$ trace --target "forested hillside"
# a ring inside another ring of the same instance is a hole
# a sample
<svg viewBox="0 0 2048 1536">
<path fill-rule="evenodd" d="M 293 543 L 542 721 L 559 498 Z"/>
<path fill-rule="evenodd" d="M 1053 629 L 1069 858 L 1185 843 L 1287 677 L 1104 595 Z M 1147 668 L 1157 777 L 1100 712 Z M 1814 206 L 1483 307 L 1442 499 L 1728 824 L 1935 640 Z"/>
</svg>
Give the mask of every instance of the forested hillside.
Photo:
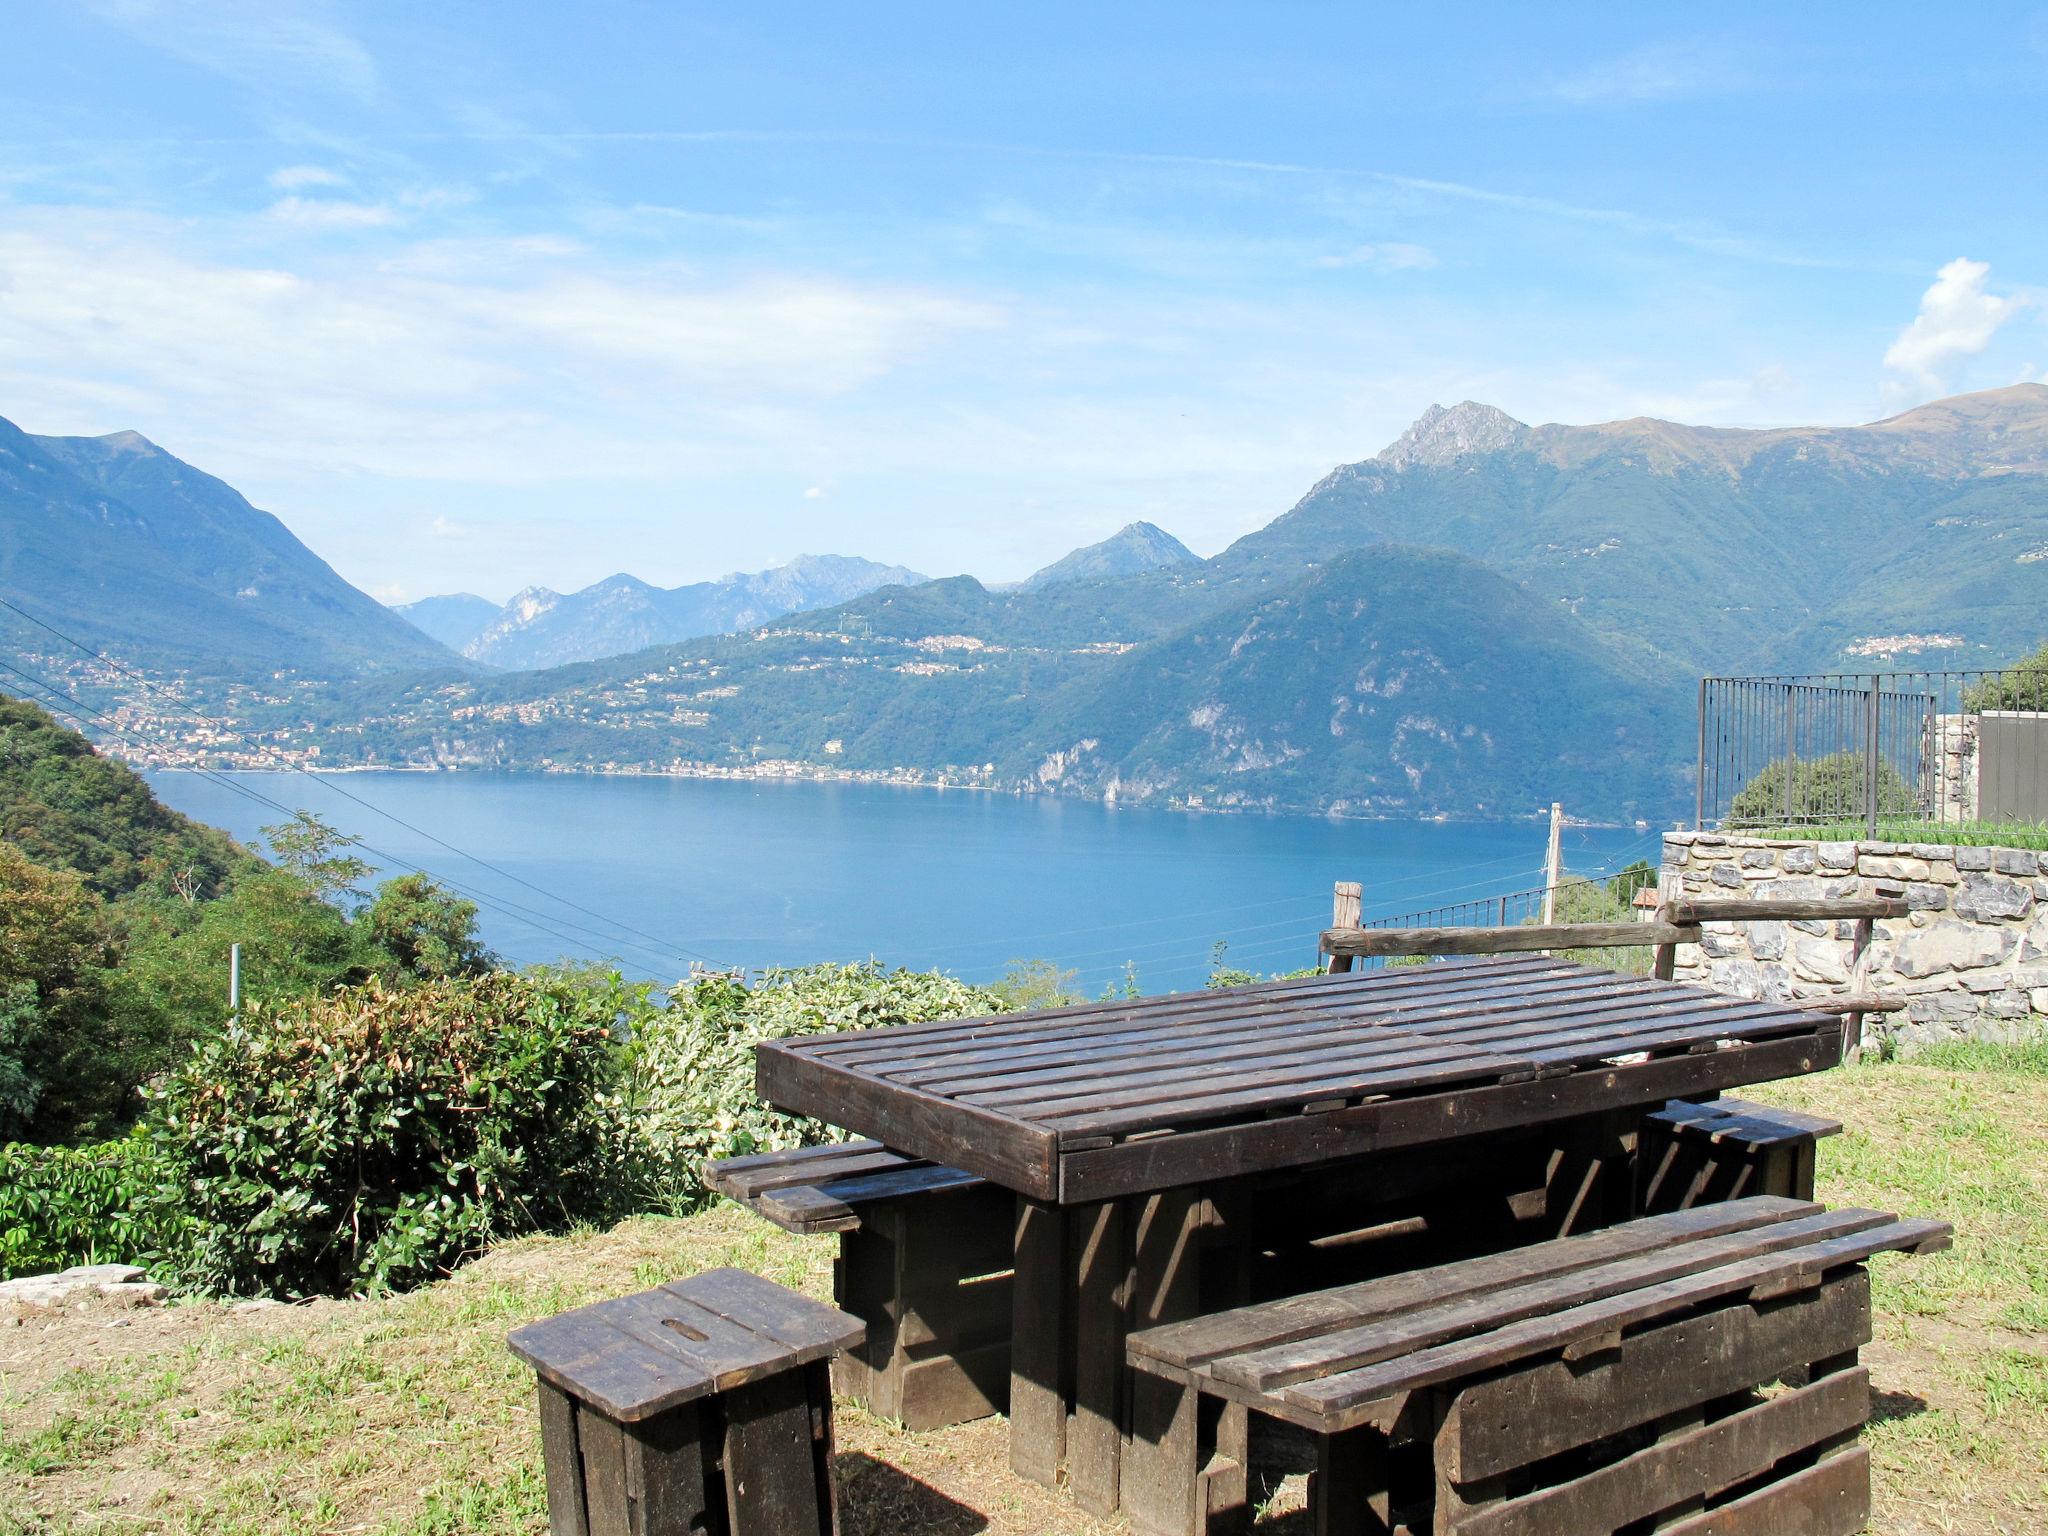
<svg viewBox="0 0 2048 1536">
<path fill-rule="evenodd" d="M 310 818 L 283 816 L 269 832 L 275 863 L 161 805 L 145 781 L 31 704 L 0 695 L 0 1140 L 66 1141 L 115 1131 L 138 1111 L 137 1087 L 166 1068 L 193 1039 L 228 1016 L 228 950 L 241 944 L 245 999 L 277 1002 L 377 976 L 397 986 L 421 978 L 476 971 L 488 960 L 474 933 L 475 909 L 416 874 L 387 881 L 373 894 L 348 841 Z"/>
<path fill-rule="evenodd" d="M 2001 664 L 2035 640 L 2048 608 L 2048 385 L 2026 384 L 1935 403 L 1865 427 L 1732 431 L 1641 419 L 1584 427 L 1526 427 L 1494 409 L 1469 403 L 1429 415 L 1378 457 L 1335 469 L 1289 512 L 1235 544 L 1213 563 L 1221 572 L 1296 568 L 1340 550 L 1390 543 L 1427 544 L 1467 553 L 1626 645 L 1656 647 L 1698 672 L 1812 671 L 1866 665 L 1888 653 L 1880 641 L 1916 633 L 1947 637 L 1934 648 L 1891 647 L 1927 667 Z"/>
</svg>

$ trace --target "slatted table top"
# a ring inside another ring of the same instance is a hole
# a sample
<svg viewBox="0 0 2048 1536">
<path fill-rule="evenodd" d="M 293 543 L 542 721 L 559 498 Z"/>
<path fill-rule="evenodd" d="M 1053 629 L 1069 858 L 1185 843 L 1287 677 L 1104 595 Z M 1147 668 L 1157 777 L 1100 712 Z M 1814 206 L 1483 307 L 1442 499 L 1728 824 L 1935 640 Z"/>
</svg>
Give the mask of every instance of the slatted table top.
<svg viewBox="0 0 2048 1536">
<path fill-rule="evenodd" d="M 1356 973 L 978 1019 L 898 1026 L 765 1043 L 757 1048 L 757 1085 L 769 1103 L 874 1137 L 895 1149 L 980 1175 L 1044 1202 L 1081 1203 L 1640 1104 L 1822 1070 L 1840 1061 L 1839 1021 L 1782 1004 L 1743 1001 L 1693 987 L 1533 956 Z"/>
</svg>

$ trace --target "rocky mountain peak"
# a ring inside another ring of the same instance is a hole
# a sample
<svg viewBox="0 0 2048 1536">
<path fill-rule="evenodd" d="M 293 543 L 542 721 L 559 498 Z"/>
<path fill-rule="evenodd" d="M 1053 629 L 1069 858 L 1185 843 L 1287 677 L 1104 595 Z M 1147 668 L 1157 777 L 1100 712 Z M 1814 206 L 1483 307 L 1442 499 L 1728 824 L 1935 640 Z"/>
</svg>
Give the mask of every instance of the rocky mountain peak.
<svg viewBox="0 0 2048 1536">
<path fill-rule="evenodd" d="M 1443 465 L 1468 456 L 1495 452 L 1515 445 L 1528 428 L 1497 408 L 1469 400 L 1447 409 L 1433 403 L 1400 438 L 1377 456 L 1378 461 L 1398 470 L 1414 465 Z"/>
</svg>

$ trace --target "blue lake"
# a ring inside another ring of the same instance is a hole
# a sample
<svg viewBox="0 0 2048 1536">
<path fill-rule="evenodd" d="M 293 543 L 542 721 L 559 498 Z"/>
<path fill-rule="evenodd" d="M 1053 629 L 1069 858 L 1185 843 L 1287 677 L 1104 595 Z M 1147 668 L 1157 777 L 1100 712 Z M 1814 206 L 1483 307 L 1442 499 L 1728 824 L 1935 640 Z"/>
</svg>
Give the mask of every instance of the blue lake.
<svg viewBox="0 0 2048 1536">
<path fill-rule="evenodd" d="M 422 868 L 483 902 L 481 925 L 490 944 L 511 963 L 606 956 L 635 974 L 674 978 L 694 959 L 751 967 L 865 958 L 990 980 L 1019 958 L 1046 958 L 1073 970 L 1091 993 L 1120 980 L 1128 962 L 1148 993 L 1200 986 L 1220 939 L 1231 963 L 1262 972 L 1312 964 L 1336 880 L 1362 881 L 1369 918 L 1539 886 L 1547 827 L 1542 823 L 1422 823 L 1184 814 L 1053 799 L 847 784 L 505 774 L 353 773 L 318 782 L 300 774 L 203 775 L 165 771 L 150 780 L 167 804 L 252 842 L 280 813 L 246 794 L 309 810 L 372 846 L 380 873 Z M 1567 828 L 1566 867 L 1591 875 L 1658 853 L 1655 829 Z M 428 832 L 482 863 L 434 844 Z"/>
</svg>

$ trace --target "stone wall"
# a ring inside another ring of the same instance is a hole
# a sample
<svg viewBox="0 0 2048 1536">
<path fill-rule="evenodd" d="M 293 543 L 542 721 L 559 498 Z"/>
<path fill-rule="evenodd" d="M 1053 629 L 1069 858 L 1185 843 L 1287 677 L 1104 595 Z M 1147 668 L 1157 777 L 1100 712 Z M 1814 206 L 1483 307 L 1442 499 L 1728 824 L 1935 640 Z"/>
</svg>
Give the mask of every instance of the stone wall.
<svg viewBox="0 0 2048 1536">
<path fill-rule="evenodd" d="M 1814 898 L 1903 894 L 1912 909 L 1907 917 L 1878 921 L 1867 962 L 1867 990 L 1908 997 L 1908 1012 L 1866 1017 L 1866 1039 L 1895 1035 L 1907 1046 L 1960 1038 L 2012 1040 L 2044 1022 L 2048 1005 L 2048 856 L 2020 849 L 1878 842 L 1825 842 L 1706 833 L 1671 833 L 1664 838 L 1662 896 Z M 1785 998 L 1843 992 L 1849 983 L 1854 923 L 1835 921 L 1707 923 L 1699 945 L 1678 948 L 1676 977 L 1740 997 Z"/>
</svg>

